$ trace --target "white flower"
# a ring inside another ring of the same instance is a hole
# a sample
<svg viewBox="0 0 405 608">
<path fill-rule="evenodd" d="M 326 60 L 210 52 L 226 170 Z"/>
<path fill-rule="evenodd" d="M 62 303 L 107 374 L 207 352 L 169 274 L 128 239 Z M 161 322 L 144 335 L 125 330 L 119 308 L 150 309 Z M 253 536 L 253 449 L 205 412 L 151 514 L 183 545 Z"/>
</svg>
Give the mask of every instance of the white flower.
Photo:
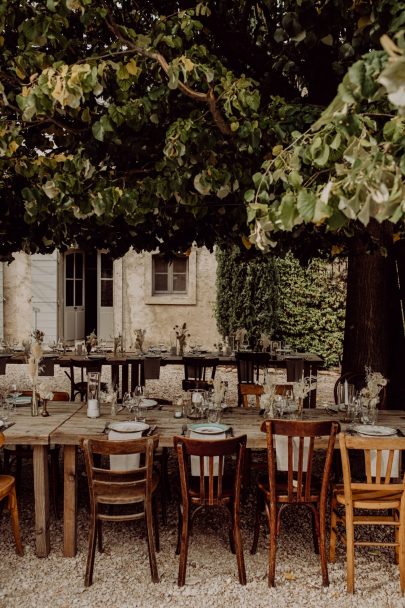
<svg viewBox="0 0 405 608">
<path fill-rule="evenodd" d="M 52 400 L 53 396 L 53 393 L 50 386 L 47 382 L 41 382 L 37 387 L 36 389 L 39 394 L 40 398 L 44 400 Z"/>
</svg>

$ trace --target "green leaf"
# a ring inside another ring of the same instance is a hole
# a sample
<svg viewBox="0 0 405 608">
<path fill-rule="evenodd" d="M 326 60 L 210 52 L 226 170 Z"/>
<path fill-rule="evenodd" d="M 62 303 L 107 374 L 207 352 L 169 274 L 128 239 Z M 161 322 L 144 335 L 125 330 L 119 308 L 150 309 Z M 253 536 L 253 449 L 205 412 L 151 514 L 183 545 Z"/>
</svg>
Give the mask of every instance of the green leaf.
<svg viewBox="0 0 405 608">
<path fill-rule="evenodd" d="M 105 134 L 104 128 L 101 122 L 99 121 L 98 121 L 94 123 L 92 127 L 92 131 L 94 138 L 100 141 L 104 141 L 104 132 Z"/>
<path fill-rule="evenodd" d="M 312 222 L 314 217 L 315 208 L 317 200 L 315 195 L 313 191 L 303 189 L 299 191 L 297 199 L 297 208 L 300 214 L 305 222 Z"/>
</svg>

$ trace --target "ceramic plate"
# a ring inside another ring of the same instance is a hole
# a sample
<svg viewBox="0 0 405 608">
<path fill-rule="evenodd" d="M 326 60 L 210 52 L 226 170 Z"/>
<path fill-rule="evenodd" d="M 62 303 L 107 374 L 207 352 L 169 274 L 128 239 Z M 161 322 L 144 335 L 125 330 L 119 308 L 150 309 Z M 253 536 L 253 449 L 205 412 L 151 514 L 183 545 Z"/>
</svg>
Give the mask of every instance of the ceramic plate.
<svg viewBox="0 0 405 608">
<path fill-rule="evenodd" d="M 31 404 L 31 397 L 27 396 L 18 396 L 16 399 L 16 405 L 19 406 L 27 405 Z M 8 396 L 7 399 L 8 402 L 13 402 L 13 398 L 10 396 Z"/>
<path fill-rule="evenodd" d="M 222 424 L 218 423 L 201 423 L 197 424 L 193 424 L 188 427 L 190 431 L 201 434 L 221 434 L 230 429 L 229 425 Z"/>
<path fill-rule="evenodd" d="M 357 433 L 361 435 L 372 436 L 389 436 L 397 434 L 397 430 L 391 427 L 371 425 L 358 425 L 353 428 Z"/>
<path fill-rule="evenodd" d="M 110 422 L 108 429 L 114 431 L 124 433 L 131 433 L 146 430 L 150 428 L 148 424 L 140 422 L 132 421 L 124 421 L 122 422 Z"/>
<path fill-rule="evenodd" d="M 143 408 L 147 409 L 148 408 L 152 408 L 156 406 L 157 405 L 157 401 L 152 399 L 148 399 L 144 398 L 146 399 L 142 399 L 140 403 L 140 407 Z"/>
<path fill-rule="evenodd" d="M 5 424 L 5 422 L 4 421 L 0 419 L 0 428 L 2 428 Z"/>
</svg>

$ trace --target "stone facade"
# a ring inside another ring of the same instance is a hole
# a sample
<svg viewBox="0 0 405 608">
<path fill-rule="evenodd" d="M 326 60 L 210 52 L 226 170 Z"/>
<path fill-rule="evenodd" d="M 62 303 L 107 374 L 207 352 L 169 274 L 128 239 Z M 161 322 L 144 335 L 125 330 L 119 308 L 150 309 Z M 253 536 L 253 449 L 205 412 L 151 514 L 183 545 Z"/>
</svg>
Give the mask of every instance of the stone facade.
<svg viewBox="0 0 405 608">
<path fill-rule="evenodd" d="M 216 257 L 205 248 L 193 249 L 189 257 L 188 270 L 187 293 L 179 294 L 152 294 L 152 254 L 129 252 L 121 259 L 115 261 L 113 267 L 113 331 L 115 336 L 122 333 L 125 349 L 130 349 L 135 341 L 134 330 L 140 328 L 146 330 L 144 346 L 164 344 L 169 347 L 175 343 L 173 327 L 186 322 L 191 341 L 211 349 L 218 338 L 214 310 L 216 298 Z M 36 322 L 39 329 L 48 324 L 46 334 L 46 341 L 64 338 L 63 331 L 64 297 L 63 254 L 53 254 L 54 270 L 49 271 L 48 256 L 29 256 L 23 253 L 17 253 L 11 265 L 2 264 L 2 277 L 3 296 L 0 300 L 3 335 L 8 341 L 21 341 L 29 336 Z M 41 279 L 41 267 L 48 269 L 48 280 L 41 284 L 44 300 L 47 301 L 47 283 L 56 295 L 48 298 L 47 309 L 44 304 L 36 306 L 35 286 Z M 37 309 L 46 311 L 46 318 L 38 318 Z M 49 274 L 56 274 L 53 282 L 49 281 Z"/>
</svg>

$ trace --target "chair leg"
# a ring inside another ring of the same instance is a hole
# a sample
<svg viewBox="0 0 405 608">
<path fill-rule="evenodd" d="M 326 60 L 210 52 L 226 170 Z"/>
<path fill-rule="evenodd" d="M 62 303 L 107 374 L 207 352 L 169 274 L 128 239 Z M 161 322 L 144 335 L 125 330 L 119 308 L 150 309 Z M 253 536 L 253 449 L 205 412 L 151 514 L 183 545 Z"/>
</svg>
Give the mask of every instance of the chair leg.
<svg viewBox="0 0 405 608">
<path fill-rule="evenodd" d="M 167 500 L 170 496 L 170 486 L 168 478 L 168 449 L 163 447 L 161 458 L 161 478 L 160 482 L 161 502 L 161 511 L 162 521 L 163 525 L 167 525 Z"/>
<path fill-rule="evenodd" d="M 176 555 L 180 555 L 181 544 L 181 540 L 182 520 L 182 513 L 181 506 L 179 503 L 178 508 L 178 516 L 177 537 L 177 541 L 175 553 Z"/>
<path fill-rule="evenodd" d="M 185 582 L 186 571 L 187 563 L 188 547 L 189 537 L 189 522 L 190 516 L 189 509 L 188 508 L 184 509 L 183 508 L 182 519 L 181 545 L 180 550 L 179 570 L 178 577 L 178 586 L 180 587 L 184 586 Z"/>
<path fill-rule="evenodd" d="M 93 575 L 95 554 L 97 534 L 97 530 L 96 511 L 94 510 L 91 514 L 90 527 L 89 531 L 88 552 L 86 567 L 85 580 L 85 586 L 88 587 L 92 585 L 93 579 Z"/>
<path fill-rule="evenodd" d="M 15 542 L 16 548 L 16 553 L 21 556 L 23 556 L 24 552 L 21 540 L 19 522 L 17 501 L 16 494 L 15 485 L 10 491 L 8 498 L 8 506 L 10 513 L 12 530 Z"/>
<path fill-rule="evenodd" d="M 154 526 L 155 546 L 156 553 L 160 551 L 160 543 L 159 526 L 158 513 L 156 499 L 157 498 L 153 497 L 152 502 L 153 525 Z"/>
<path fill-rule="evenodd" d="M 269 561 L 268 584 L 269 587 L 275 587 L 275 571 L 276 561 L 277 539 L 277 509 L 276 505 L 269 506 L 266 500 L 265 505 L 265 509 L 269 524 L 270 535 L 269 540 Z"/>
<path fill-rule="evenodd" d="M 145 514 L 147 537 L 148 551 L 151 574 L 152 581 L 155 583 L 159 582 L 159 579 L 157 565 L 155 551 L 154 537 L 153 526 L 153 522 L 152 507 L 151 500 L 147 500 L 145 503 Z"/>
<path fill-rule="evenodd" d="M 242 542 L 240 530 L 240 520 L 238 511 L 234 511 L 233 518 L 233 535 L 238 569 L 239 581 L 241 585 L 246 585 L 246 574 Z"/>
<path fill-rule="evenodd" d="M 22 461 L 22 455 L 21 446 L 16 446 L 15 459 L 16 457 L 16 471 L 15 475 L 16 491 L 18 495 L 20 494 L 21 486 Z"/>
<path fill-rule="evenodd" d="M 348 593 L 354 593 L 354 532 L 353 511 L 352 509 L 346 508 L 345 512 L 346 516 L 346 543 L 347 565 L 347 589 Z"/>
<path fill-rule="evenodd" d="M 398 530 L 399 548 L 399 563 L 400 583 L 400 587 L 402 595 L 404 595 L 405 589 L 405 540 L 404 536 L 405 532 L 403 522 L 403 520 L 400 525 Z M 401 520 L 401 514 L 400 517 Z"/>
<path fill-rule="evenodd" d="M 256 508 L 254 528 L 254 532 L 252 546 L 250 552 L 252 555 L 256 554 L 257 550 L 258 543 L 260 530 L 260 519 L 261 513 L 263 506 L 263 499 L 261 491 L 257 488 Z"/>
<path fill-rule="evenodd" d="M 329 555 L 329 562 L 334 563 L 335 561 L 336 543 L 338 518 L 337 513 L 337 504 L 336 499 L 334 495 L 332 495 L 330 513 L 330 532 Z"/>
<path fill-rule="evenodd" d="M 98 545 L 98 549 L 99 553 L 103 553 L 103 531 L 102 520 L 98 519 L 97 522 L 97 533 Z"/>
</svg>

